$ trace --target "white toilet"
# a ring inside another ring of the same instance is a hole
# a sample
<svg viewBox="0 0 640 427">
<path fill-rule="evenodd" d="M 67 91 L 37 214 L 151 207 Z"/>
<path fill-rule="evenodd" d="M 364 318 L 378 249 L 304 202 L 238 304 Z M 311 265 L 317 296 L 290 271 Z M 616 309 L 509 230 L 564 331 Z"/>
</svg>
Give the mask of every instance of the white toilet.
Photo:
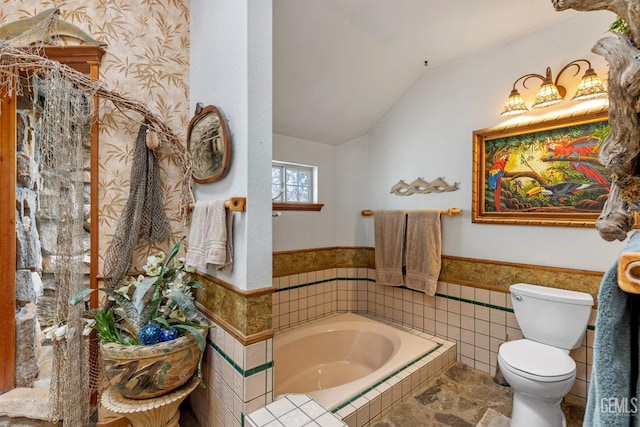
<svg viewBox="0 0 640 427">
<path fill-rule="evenodd" d="M 527 284 L 516 284 L 509 286 L 515 315 L 525 339 L 506 342 L 500 346 L 498 354 L 498 363 L 502 374 L 514 391 L 511 419 L 511 427 L 558 427 L 567 425 L 560 407 L 561 401 L 571 388 L 576 378 L 576 366 L 574 360 L 568 355 L 570 350 L 580 346 L 587 326 L 593 304 L 591 295 L 584 293 Z"/>
</svg>

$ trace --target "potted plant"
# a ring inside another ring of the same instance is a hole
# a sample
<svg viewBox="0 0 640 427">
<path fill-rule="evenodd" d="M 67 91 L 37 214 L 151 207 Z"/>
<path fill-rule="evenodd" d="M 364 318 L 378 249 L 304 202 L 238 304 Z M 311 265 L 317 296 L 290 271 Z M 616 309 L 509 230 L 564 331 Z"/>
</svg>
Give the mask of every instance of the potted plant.
<svg viewBox="0 0 640 427">
<path fill-rule="evenodd" d="M 158 396 L 167 393 L 187 382 L 197 370 L 201 385 L 201 365 L 206 343 L 203 331 L 210 326 L 194 305 L 192 289 L 203 288 L 201 284 L 191 279 L 191 272 L 187 270 L 183 258 L 175 259 L 182 240 L 176 243 L 167 257 L 162 253 L 149 257 L 144 268 L 146 275 L 125 278 L 122 287 L 116 290 L 101 288 L 95 289 L 86 288 L 79 291 L 70 299 L 70 304 L 79 304 L 92 292 L 98 290 L 105 292 L 108 297 L 102 307 L 88 311 L 88 327 L 97 331 L 105 374 L 111 386 L 119 393 L 127 398 L 142 399 Z"/>
</svg>

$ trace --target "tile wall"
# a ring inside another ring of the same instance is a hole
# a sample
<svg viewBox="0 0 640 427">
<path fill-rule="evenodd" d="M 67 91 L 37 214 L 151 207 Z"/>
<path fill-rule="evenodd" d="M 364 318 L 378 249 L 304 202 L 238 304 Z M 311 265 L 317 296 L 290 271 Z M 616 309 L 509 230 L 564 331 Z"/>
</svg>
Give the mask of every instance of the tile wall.
<svg viewBox="0 0 640 427">
<path fill-rule="evenodd" d="M 313 411 L 317 416 L 329 419 L 326 415 L 330 415 L 344 427 L 369 427 L 385 416 L 396 405 L 409 396 L 415 393 L 430 380 L 453 364 L 456 359 L 455 343 L 387 321 L 381 321 L 436 344 L 435 348 L 411 363 L 397 371 L 330 411 L 325 410 L 326 414 Z M 261 427 L 287 427 L 295 425 L 307 427 L 317 426 L 316 421 L 309 420 L 311 414 L 303 408 L 296 410 L 287 400 L 298 399 L 306 403 L 309 396 L 302 394 L 286 394 L 282 396 L 277 396 L 274 402 L 250 414 L 245 418 L 250 426 Z M 333 424 L 326 424 L 320 423 L 321 427 Z"/>
<path fill-rule="evenodd" d="M 517 339 L 522 336 L 514 315 L 508 293 L 440 281 L 435 298 L 407 289 L 376 285 L 374 269 L 365 267 L 329 267 L 321 270 L 279 276 L 273 279 L 272 310 L 271 325 L 275 331 L 337 312 L 347 311 L 365 313 L 433 335 L 440 339 L 455 343 L 455 357 L 467 365 L 491 374 L 495 374 L 498 348 L 503 341 Z M 202 370 L 206 388 L 197 388 L 191 397 L 192 406 L 202 425 L 218 427 L 242 427 L 245 415 L 273 402 L 273 339 L 269 338 L 247 346 L 221 327 L 211 329 Z M 570 352 L 577 365 L 577 380 L 565 400 L 584 406 L 591 372 L 594 335 L 595 309 L 582 347 Z"/>
<path fill-rule="evenodd" d="M 271 338 L 246 346 L 219 326 L 210 331 L 202 367 L 203 378 L 206 388 L 198 387 L 190 396 L 191 405 L 201 425 L 216 427 L 236 427 L 243 426 L 243 416 L 265 406 L 273 401 L 273 339 Z"/>
<path fill-rule="evenodd" d="M 514 315 L 508 293 L 443 282 L 439 282 L 437 294 L 433 297 L 408 289 L 383 286 L 375 284 L 375 270 L 367 268 L 330 268 L 322 270 L 274 278 L 273 311 L 273 329 L 277 330 L 338 311 L 347 311 L 372 314 L 456 343 L 457 359 L 474 368 L 492 374 L 496 372 L 498 346 L 508 340 L 520 339 L 522 335 Z M 574 386 L 565 399 L 574 404 L 585 406 L 592 361 L 595 315 L 594 308 L 582 346 L 570 353 L 577 365 L 577 376 Z"/>
</svg>

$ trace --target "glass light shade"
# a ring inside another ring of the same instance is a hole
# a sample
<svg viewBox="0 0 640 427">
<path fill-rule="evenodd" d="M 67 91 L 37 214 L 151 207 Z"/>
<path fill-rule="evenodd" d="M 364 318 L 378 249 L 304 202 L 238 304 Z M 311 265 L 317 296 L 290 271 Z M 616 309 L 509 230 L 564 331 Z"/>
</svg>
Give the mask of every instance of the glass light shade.
<svg viewBox="0 0 640 427">
<path fill-rule="evenodd" d="M 572 100 L 586 100 L 606 96 L 607 93 L 605 87 L 591 67 L 585 73 Z"/>
<path fill-rule="evenodd" d="M 543 83 L 536 95 L 535 102 L 532 106 L 534 108 L 540 108 L 550 106 L 561 102 L 563 98 L 555 84 L 551 83 Z"/>
<path fill-rule="evenodd" d="M 524 113 L 528 110 L 520 93 L 515 89 L 513 89 L 510 94 L 501 115 L 506 116 L 516 115 Z"/>
</svg>

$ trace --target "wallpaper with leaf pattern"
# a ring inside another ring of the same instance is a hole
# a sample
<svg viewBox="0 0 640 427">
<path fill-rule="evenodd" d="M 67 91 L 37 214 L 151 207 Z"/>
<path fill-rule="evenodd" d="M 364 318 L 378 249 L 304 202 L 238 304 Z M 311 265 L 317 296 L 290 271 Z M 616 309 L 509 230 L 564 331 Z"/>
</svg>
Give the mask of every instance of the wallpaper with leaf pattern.
<svg viewBox="0 0 640 427">
<path fill-rule="evenodd" d="M 0 25 L 26 18 L 54 7 L 61 8 L 61 19 L 75 25 L 96 39 L 107 43 L 99 75 L 109 88 L 124 96 L 144 102 L 149 109 L 162 119 L 184 141 L 189 118 L 189 0 L 0 0 Z M 126 115 L 116 109 L 107 101 L 100 101 L 100 158 L 99 185 L 100 251 L 99 270 L 101 275 L 104 256 L 129 193 L 130 164 L 140 119 L 134 112 Z M 171 223 L 174 242 L 185 233 L 179 213 L 181 176 L 179 167 L 171 158 L 169 146 L 160 150 L 161 182 L 165 199 L 165 209 Z M 170 249 L 171 242 L 159 247 L 142 247 L 137 250 L 133 265 L 136 270 L 143 264 L 147 254 Z"/>
</svg>

